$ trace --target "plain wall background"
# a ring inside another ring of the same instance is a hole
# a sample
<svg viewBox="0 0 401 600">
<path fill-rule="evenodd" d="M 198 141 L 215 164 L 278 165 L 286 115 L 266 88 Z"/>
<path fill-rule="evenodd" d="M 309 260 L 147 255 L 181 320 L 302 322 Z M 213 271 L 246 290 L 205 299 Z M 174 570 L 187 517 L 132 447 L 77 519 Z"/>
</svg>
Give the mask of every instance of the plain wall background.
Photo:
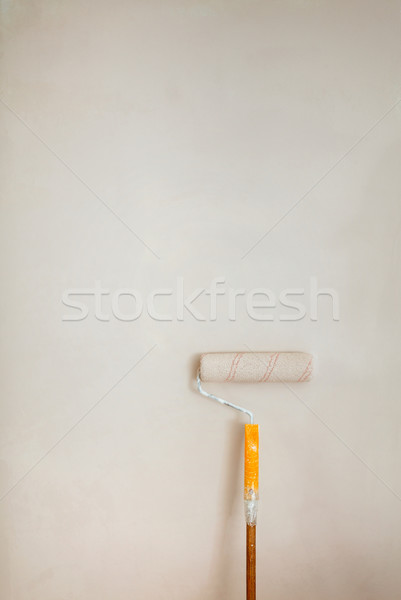
<svg viewBox="0 0 401 600">
<path fill-rule="evenodd" d="M 290 389 L 280 386 L 207 386 L 212 390 L 255 410 L 261 431 L 261 497 L 258 534 L 258 598 L 273 600 L 393 600 L 401 595 L 400 367 L 399 357 L 401 285 L 400 135 L 401 53 L 399 2 L 194 0 L 90 2 L 37 0 L 1 1 L 1 109 L 2 135 L 1 188 L 2 337 L 1 466 L 1 597 L 7 600 L 125 600 L 132 598 L 192 600 L 244 599 L 244 532 L 242 494 L 242 418 L 195 393 L 193 378 L 199 352 L 220 350 L 305 349 L 319 355 L 319 373 L 312 383 Z M 319 319 L 290 322 L 251 320 L 242 307 L 235 322 L 222 310 L 215 321 L 200 322 L 186 314 L 184 321 L 158 322 L 145 315 L 133 322 L 95 320 L 93 312 L 82 322 L 64 322 L 63 290 L 76 287 L 135 288 L 145 294 L 155 288 L 174 287 L 180 275 L 187 291 L 209 286 L 214 277 L 224 277 L 229 287 L 282 289 L 289 287 L 309 289 L 311 276 L 339 293 L 340 321 L 332 321 L 330 299 L 319 298 Z M 306 197 L 243 259 L 244 254 L 307 192 Z"/>
</svg>

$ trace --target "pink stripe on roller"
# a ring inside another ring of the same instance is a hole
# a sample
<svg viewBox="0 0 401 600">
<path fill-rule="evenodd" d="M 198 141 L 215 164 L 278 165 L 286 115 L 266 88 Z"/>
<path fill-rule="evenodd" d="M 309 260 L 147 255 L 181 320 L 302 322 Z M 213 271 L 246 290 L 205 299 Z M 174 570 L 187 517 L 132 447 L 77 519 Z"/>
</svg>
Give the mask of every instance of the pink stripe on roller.
<svg viewBox="0 0 401 600">
<path fill-rule="evenodd" d="M 310 375 L 311 371 L 311 367 L 312 359 L 310 359 L 304 372 L 298 380 L 298 382 L 302 382 Z"/>
<path fill-rule="evenodd" d="M 263 381 L 265 382 L 269 381 L 270 378 L 273 373 L 274 370 L 279 357 L 279 353 L 276 353 L 273 365 L 272 366 L 271 370 L 268 374 Z"/>
<path fill-rule="evenodd" d="M 259 382 L 263 382 L 266 376 L 269 371 L 270 367 L 274 357 L 274 355 L 271 355 L 268 364 L 264 373 L 260 379 L 259 378 Z"/>
<path fill-rule="evenodd" d="M 268 381 L 274 367 L 273 363 L 277 357 L 277 353 L 271 355 L 268 364 L 264 373 L 259 382 L 264 382 Z"/>
<path fill-rule="evenodd" d="M 237 362 L 232 375 L 231 380 L 232 381 L 234 380 L 237 369 L 241 359 L 243 355 L 243 353 L 241 353 L 238 358 Z"/>
<path fill-rule="evenodd" d="M 231 376 L 232 371 L 236 360 L 238 356 L 238 352 L 234 357 L 231 364 L 230 370 L 228 375 L 225 379 L 225 381 L 229 381 Z"/>
<path fill-rule="evenodd" d="M 238 367 L 240 361 L 243 355 L 243 353 L 238 353 L 235 357 L 232 363 L 229 376 L 227 377 L 226 381 L 233 381 Z"/>
</svg>

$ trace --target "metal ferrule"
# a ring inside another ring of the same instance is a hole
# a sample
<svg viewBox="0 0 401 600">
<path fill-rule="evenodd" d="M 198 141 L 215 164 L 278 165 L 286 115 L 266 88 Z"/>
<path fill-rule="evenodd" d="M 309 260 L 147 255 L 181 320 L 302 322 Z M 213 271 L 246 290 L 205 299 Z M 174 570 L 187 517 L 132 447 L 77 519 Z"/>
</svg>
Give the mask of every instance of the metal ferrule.
<svg viewBox="0 0 401 600">
<path fill-rule="evenodd" d="M 259 495 L 254 490 L 250 489 L 245 493 L 244 506 L 246 523 L 249 525 L 256 525 Z"/>
</svg>

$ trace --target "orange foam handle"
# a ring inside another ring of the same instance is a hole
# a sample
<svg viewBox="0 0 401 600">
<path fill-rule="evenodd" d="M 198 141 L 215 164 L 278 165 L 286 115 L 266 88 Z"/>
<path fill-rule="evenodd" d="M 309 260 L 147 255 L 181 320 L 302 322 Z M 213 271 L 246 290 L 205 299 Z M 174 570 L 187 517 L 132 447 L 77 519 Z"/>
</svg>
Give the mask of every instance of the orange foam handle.
<svg viewBox="0 0 401 600">
<path fill-rule="evenodd" d="M 258 425 L 245 424 L 245 470 L 244 485 L 245 499 L 250 490 L 251 490 L 257 494 L 259 486 L 259 436 Z"/>
</svg>

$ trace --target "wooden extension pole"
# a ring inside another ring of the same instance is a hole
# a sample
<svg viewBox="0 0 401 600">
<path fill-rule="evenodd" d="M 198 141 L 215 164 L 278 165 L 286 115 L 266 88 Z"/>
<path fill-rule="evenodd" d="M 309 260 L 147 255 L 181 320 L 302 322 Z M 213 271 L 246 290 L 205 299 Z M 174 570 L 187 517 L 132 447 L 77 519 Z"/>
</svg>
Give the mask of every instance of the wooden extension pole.
<svg viewBox="0 0 401 600">
<path fill-rule="evenodd" d="M 247 600 L 256 600 L 256 524 L 247 524 L 246 531 L 246 586 Z"/>
</svg>

